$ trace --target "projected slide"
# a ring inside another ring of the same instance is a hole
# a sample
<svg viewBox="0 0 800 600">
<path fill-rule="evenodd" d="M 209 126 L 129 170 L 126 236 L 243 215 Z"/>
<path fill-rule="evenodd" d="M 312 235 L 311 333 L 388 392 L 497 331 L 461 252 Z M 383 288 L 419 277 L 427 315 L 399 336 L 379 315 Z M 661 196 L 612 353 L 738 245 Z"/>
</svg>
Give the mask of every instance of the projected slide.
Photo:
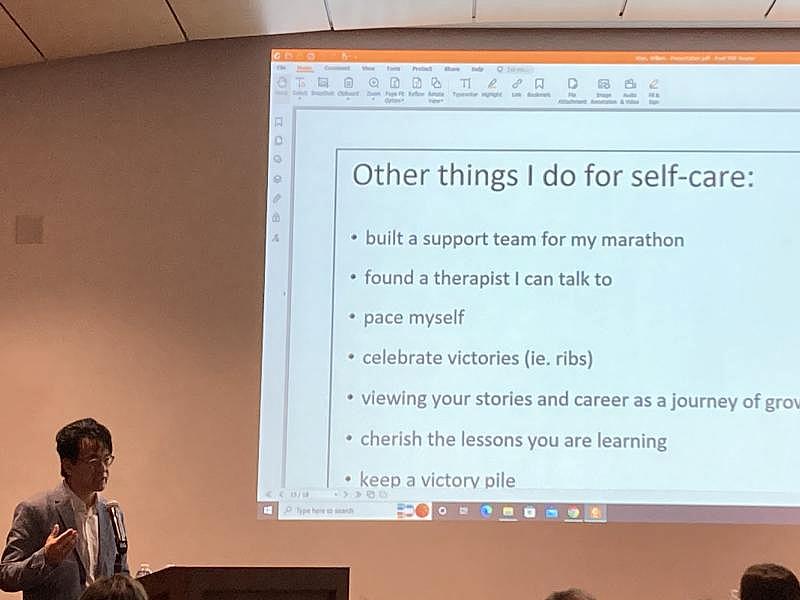
<svg viewBox="0 0 800 600">
<path fill-rule="evenodd" d="M 276 50 L 272 54 L 258 508 L 260 518 L 428 520 L 800 522 L 800 462 L 795 446 L 800 410 L 796 264 L 799 257 L 797 172 L 800 156 L 800 91 L 794 54 L 520 53 Z"/>
</svg>

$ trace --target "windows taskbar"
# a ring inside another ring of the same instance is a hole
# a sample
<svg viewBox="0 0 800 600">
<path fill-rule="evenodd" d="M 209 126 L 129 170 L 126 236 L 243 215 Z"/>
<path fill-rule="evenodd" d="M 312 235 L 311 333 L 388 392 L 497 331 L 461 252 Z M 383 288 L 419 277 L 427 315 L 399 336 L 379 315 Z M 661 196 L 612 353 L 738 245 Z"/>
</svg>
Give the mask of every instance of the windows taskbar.
<svg viewBox="0 0 800 600">
<path fill-rule="evenodd" d="M 467 502 L 379 501 L 359 502 L 289 499 L 280 501 L 258 502 L 258 519 L 287 521 L 310 520 L 374 520 L 415 522 L 434 521 L 461 521 L 600 524 L 612 522 L 627 523 L 718 523 L 741 524 L 800 524 L 800 507 L 766 507 L 718 505 L 599 504 L 583 503 Z"/>
</svg>

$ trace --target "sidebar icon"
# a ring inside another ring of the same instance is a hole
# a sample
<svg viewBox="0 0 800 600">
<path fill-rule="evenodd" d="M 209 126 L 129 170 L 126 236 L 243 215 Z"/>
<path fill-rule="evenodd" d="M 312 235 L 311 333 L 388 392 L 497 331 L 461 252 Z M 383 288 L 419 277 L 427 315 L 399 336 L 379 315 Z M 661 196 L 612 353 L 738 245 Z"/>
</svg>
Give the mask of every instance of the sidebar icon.
<svg viewBox="0 0 800 600">
<path fill-rule="evenodd" d="M 268 209 L 269 217 L 269 239 L 271 243 L 279 243 L 282 237 L 280 229 L 281 219 L 283 183 L 285 179 L 282 165 L 286 163 L 284 154 L 286 139 L 284 135 L 285 119 L 284 115 L 277 115 L 272 118 L 271 157 L 269 168 L 272 174 L 270 189 Z"/>
</svg>

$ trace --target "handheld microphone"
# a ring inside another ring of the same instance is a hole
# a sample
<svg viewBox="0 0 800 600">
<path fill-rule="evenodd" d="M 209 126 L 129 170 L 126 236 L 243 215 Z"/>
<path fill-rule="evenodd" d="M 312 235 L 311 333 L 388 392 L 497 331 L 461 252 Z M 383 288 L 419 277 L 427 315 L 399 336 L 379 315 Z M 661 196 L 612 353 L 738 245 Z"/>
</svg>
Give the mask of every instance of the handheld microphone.
<svg viewBox="0 0 800 600">
<path fill-rule="evenodd" d="M 112 500 L 107 502 L 107 508 L 111 521 L 117 549 L 119 555 L 123 555 L 127 553 L 128 547 L 128 543 L 124 520 L 117 501 Z"/>
</svg>

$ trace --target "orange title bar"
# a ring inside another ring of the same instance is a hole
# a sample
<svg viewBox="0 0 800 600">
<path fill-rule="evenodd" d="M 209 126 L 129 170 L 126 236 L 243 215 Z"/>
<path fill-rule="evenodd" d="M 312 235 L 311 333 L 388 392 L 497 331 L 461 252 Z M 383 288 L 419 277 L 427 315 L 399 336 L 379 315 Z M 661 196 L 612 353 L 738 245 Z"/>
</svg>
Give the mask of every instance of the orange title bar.
<svg viewBox="0 0 800 600">
<path fill-rule="evenodd" d="M 478 64 L 495 63 L 518 64 L 530 63 L 559 64 L 649 64 L 653 65 L 676 64 L 800 64 L 800 52 L 700 52 L 618 51 L 489 51 L 459 50 L 370 50 L 348 49 L 273 49 L 271 55 L 273 62 L 375 63 L 455 63 Z"/>
</svg>

